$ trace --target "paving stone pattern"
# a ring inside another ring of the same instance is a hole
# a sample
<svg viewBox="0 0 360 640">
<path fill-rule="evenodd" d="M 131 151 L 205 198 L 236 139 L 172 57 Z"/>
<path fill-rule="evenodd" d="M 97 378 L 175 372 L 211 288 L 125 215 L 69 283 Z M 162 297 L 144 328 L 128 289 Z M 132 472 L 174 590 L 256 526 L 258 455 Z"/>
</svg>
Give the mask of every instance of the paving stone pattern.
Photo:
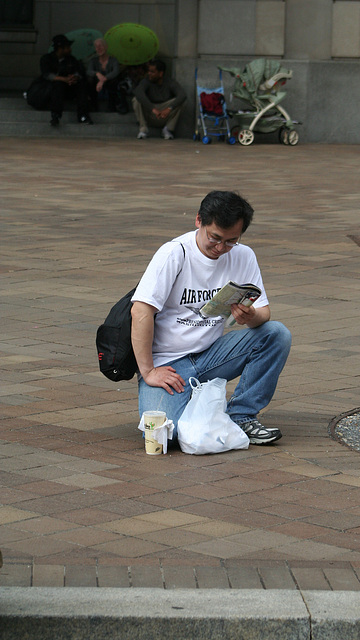
<svg viewBox="0 0 360 640">
<path fill-rule="evenodd" d="M 328 426 L 334 417 L 359 406 L 360 343 L 359 338 L 360 248 L 353 238 L 359 236 L 359 147 L 314 145 L 293 147 L 263 143 L 247 148 L 219 143 L 208 146 L 183 140 L 55 140 L 10 138 L 1 140 L 1 247 L 0 534 L 4 565 L 0 573 L 0 585 L 198 588 L 319 589 L 360 590 L 360 453 L 330 438 Z M 136 381 L 112 383 L 99 374 L 94 340 L 97 328 L 114 302 L 137 282 L 153 253 L 162 242 L 193 228 L 198 205 L 205 194 L 213 188 L 240 190 L 255 207 L 256 219 L 242 240 L 255 248 L 271 302 L 272 318 L 282 320 L 293 332 L 293 348 L 272 402 L 262 415 L 264 424 L 280 427 L 285 437 L 274 445 L 212 456 L 192 457 L 174 447 L 163 457 L 147 457 L 138 427 Z"/>
</svg>

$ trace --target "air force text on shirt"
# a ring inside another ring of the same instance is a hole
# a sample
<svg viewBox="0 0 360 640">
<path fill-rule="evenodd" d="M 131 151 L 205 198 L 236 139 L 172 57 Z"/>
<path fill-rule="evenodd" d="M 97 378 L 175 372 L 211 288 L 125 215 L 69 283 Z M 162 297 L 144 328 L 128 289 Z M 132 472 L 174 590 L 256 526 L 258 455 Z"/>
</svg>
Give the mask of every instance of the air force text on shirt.
<svg viewBox="0 0 360 640">
<path fill-rule="evenodd" d="M 219 288 L 200 290 L 201 289 L 196 290 L 187 288 L 184 288 L 183 291 L 180 302 L 180 305 L 192 304 L 197 303 L 204 303 L 212 299 L 217 292 L 220 291 L 221 287 L 217 287 Z"/>
</svg>

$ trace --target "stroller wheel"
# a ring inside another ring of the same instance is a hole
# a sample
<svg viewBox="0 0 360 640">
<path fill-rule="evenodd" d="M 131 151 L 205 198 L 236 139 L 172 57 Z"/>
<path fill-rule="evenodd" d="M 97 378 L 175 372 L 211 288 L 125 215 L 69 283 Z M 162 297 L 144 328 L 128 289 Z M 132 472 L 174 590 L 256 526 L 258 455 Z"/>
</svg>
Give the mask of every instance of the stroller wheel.
<svg viewBox="0 0 360 640">
<path fill-rule="evenodd" d="M 210 137 L 208 136 L 204 136 L 202 139 L 203 144 L 210 144 L 212 141 Z"/>
<path fill-rule="evenodd" d="M 294 146 L 298 144 L 299 140 L 299 135 L 297 131 L 295 130 L 290 130 L 288 133 L 288 144 L 292 146 Z"/>
<path fill-rule="evenodd" d="M 236 142 L 236 138 L 233 136 L 231 136 L 227 138 L 226 142 L 231 145 L 234 145 Z"/>
<path fill-rule="evenodd" d="M 254 132 L 249 129 L 244 129 L 239 132 L 238 139 L 240 143 L 244 146 L 247 146 L 251 145 L 254 140 Z"/>
<path fill-rule="evenodd" d="M 279 139 L 282 144 L 288 145 L 289 143 L 289 131 L 285 128 L 282 127 L 279 132 Z"/>
</svg>

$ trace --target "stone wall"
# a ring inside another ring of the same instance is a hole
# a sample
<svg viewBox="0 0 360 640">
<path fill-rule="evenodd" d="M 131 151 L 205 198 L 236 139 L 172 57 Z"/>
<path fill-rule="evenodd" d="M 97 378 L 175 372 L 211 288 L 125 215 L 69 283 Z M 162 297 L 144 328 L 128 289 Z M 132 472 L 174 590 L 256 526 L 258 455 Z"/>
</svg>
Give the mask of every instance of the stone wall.
<svg viewBox="0 0 360 640">
<path fill-rule="evenodd" d="M 251 60 L 260 56 L 281 59 L 284 65 L 293 69 L 294 75 L 287 87 L 288 92 L 284 104 L 291 116 L 304 122 L 301 132 L 301 140 L 311 141 L 360 143 L 360 124 L 357 106 L 359 101 L 360 53 L 360 0 L 75 0 L 35 0 L 34 28 L 20 31 L 0 30 L 0 88 L 25 88 L 30 77 L 37 75 L 40 55 L 48 49 L 52 35 L 83 27 L 96 28 L 103 32 L 115 24 L 123 22 L 134 22 L 144 24 L 155 31 L 160 41 L 159 55 L 171 63 L 172 72 L 185 87 L 189 96 L 186 113 L 179 132 L 189 136 L 194 127 L 195 86 L 194 75 L 196 66 L 205 74 L 205 82 L 215 82 L 218 64 L 242 67 Z M 224 78 L 227 90 L 231 78 Z"/>
</svg>

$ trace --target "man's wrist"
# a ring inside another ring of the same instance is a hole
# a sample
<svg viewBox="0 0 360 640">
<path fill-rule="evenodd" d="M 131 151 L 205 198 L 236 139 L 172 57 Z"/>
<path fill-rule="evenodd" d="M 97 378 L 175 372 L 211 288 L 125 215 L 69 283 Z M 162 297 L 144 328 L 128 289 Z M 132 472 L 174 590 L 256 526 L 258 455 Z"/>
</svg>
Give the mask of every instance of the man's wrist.
<svg viewBox="0 0 360 640">
<path fill-rule="evenodd" d="M 145 363 L 147 364 L 137 362 L 140 373 L 144 379 L 153 369 L 154 371 L 154 367 L 153 363 Z"/>
<path fill-rule="evenodd" d="M 154 371 L 154 367 L 149 368 L 143 369 L 139 368 L 140 373 L 145 382 L 151 372 Z"/>
</svg>

